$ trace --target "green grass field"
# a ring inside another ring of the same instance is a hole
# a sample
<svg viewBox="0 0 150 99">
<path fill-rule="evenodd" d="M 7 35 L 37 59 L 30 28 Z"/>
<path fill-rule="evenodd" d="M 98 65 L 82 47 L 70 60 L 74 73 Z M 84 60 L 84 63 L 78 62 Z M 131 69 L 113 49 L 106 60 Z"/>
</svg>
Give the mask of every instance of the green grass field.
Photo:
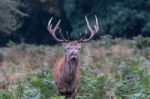
<svg viewBox="0 0 150 99">
<path fill-rule="evenodd" d="M 80 64 L 81 77 L 77 95 L 76 99 L 150 99 L 150 38 L 144 38 L 140 36 L 133 40 L 113 39 L 115 40 L 108 39 L 97 41 L 91 41 L 90 43 L 84 44 L 81 51 L 80 60 Z M 0 48 L 0 99 L 63 99 L 63 97 L 57 97 L 54 83 L 52 78 L 53 72 L 53 65 L 57 59 L 64 55 L 64 51 L 60 45 L 52 46 L 38 46 L 22 44 L 21 45 L 17 45 L 12 42 L 9 42 L 8 47 Z"/>
</svg>

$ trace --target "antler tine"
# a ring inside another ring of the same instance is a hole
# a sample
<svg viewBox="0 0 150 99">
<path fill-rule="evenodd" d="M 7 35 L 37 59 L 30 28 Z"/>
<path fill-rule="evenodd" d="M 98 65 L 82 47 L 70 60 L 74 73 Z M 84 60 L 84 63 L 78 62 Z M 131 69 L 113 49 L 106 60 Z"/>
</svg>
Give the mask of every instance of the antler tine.
<svg viewBox="0 0 150 99">
<path fill-rule="evenodd" d="M 65 38 L 62 33 L 60 28 L 59 31 L 60 35 L 62 38 L 66 43 L 70 41 L 66 39 Z"/>
<path fill-rule="evenodd" d="M 52 24 L 51 23 L 53 19 L 53 17 L 49 20 L 48 25 L 48 29 L 49 33 L 58 41 L 61 42 L 68 42 L 68 40 L 66 40 L 61 34 L 62 39 L 59 39 L 57 36 L 56 38 L 56 34 L 55 36 L 57 30 L 60 29 L 61 30 L 59 26 L 59 25 L 61 21 L 61 19 L 57 22 L 56 26 L 52 29 Z"/>
<path fill-rule="evenodd" d="M 57 31 L 55 30 L 60 29 L 59 25 L 61 21 L 61 18 L 57 23 L 55 27 L 54 26 L 54 31 Z"/>
<path fill-rule="evenodd" d="M 97 16 L 95 14 L 96 24 L 94 27 L 97 33 L 99 30 L 99 26 Z"/>
<path fill-rule="evenodd" d="M 49 27 L 51 24 L 51 20 L 52 22 L 53 17 L 49 20 L 48 25 Z"/>
<path fill-rule="evenodd" d="M 95 14 L 96 25 L 94 25 L 94 28 L 91 27 L 89 22 L 86 16 L 85 17 L 86 23 L 89 30 L 91 34 L 89 38 L 85 39 L 85 36 L 79 40 L 77 41 L 80 42 L 86 42 L 90 40 L 96 33 L 97 32 L 99 31 L 99 26 L 97 16 Z"/>
</svg>

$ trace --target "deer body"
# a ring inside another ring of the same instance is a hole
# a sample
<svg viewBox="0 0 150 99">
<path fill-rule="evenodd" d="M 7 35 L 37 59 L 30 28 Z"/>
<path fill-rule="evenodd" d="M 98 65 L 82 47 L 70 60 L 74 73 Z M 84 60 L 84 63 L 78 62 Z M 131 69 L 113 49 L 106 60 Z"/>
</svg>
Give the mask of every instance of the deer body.
<svg viewBox="0 0 150 99">
<path fill-rule="evenodd" d="M 91 27 L 86 17 L 85 17 L 87 25 L 91 33 L 90 37 L 86 39 L 84 37 L 80 39 L 76 42 L 70 42 L 63 37 L 63 35 L 61 35 L 62 39 L 60 39 L 57 37 L 56 37 L 55 33 L 59 28 L 61 33 L 61 30 L 59 26 L 61 20 L 59 20 L 55 27 L 52 30 L 52 23 L 51 25 L 52 17 L 50 20 L 48 24 L 48 30 L 51 35 L 58 41 L 61 42 L 62 46 L 65 48 L 66 52 L 65 56 L 58 61 L 56 62 L 54 72 L 54 80 L 56 87 L 58 95 L 65 96 L 66 99 L 75 99 L 75 98 L 80 77 L 80 72 L 79 67 L 80 69 L 79 62 L 79 54 L 81 46 L 82 43 L 85 42 L 89 41 L 95 34 L 98 30 L 99 30 L 97 17 L 95 15 L 96 20 L 96 24 L 93 29 Z"/>
<path fill-rule="evenodd" d="M 74 99 L 76 94 L 77 88 L 78 82 L 79 84 L 79 80 L 80 76 L 79 78 L 80 73 L 79 68 L 79 55 L 80 45 L 78 44 L 64 43 L 63 45 L 66 50 L 66 55 L 56 63 L 54 71 L 54 80 L 57 87 L 57 91 L 59 95 L 63 95 L 67 98 L 69 98 Z"/>
<path fill-rule="evenodd" d="M 69 98 L 70 96 L 72 99 L 75 98 L 77 85 L 78 85 L 80 72 L 79 71 L 79 65 L 78 60 L 73 60 L 69 61 L 68 57 L 66 56 L 60 60 L 55 66 L 54 75 L 54 80 L 57 87 L 57 91 L 59 95 L 66 95 L 64 96 Z"/>
</svg>

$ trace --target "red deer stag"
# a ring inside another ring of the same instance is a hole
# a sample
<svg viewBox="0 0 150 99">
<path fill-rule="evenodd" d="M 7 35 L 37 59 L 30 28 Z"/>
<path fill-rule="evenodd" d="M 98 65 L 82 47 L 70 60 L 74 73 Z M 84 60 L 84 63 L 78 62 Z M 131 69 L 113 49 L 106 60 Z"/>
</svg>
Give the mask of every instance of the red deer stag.
<svg viewBox="0 0 150 99">
<path fill-rule="evenodd" d="M 69 42 L 69 40 L 65 39 L 63 35 L 61 34 L 61 39 L 57 37 L 56 38 L 56 33 L 58 29 L 60 33 L 61 33 L 61 29 L 60 29 L 59 25 L 61 21 L 62 20 L 59 20 L 54 28 L 52 28 L 52 26 L 51 22 L 53 18 L 50 19 L 48 25 L 48 30 L 49 32 L 53 37 L 57 41 L 61 43 L 66 50 L 66 52 L 65 56 L 58 61 L 57 62 L 55 66 L 54 73 L 54 81 L 57 88 L 58 95 L 65 96 L 65 99 L 75 99 L 76 94 L 77 90 L 77 86 L 79 82 L 80 77 L 79 64 L 79 52 L 81 47 L 81 43 L 89 41 L 99 30 L 98 21 L 96 16 L 95 15 L 96 20 L 96 24 L 93 28 L 91 27 L 87 18 L 88 17 L 85 17 L 86 23 L 89 30 L 91 34 L 89 38 L 82 37 L 74 43 L 73 42 Z"/>
</svg>

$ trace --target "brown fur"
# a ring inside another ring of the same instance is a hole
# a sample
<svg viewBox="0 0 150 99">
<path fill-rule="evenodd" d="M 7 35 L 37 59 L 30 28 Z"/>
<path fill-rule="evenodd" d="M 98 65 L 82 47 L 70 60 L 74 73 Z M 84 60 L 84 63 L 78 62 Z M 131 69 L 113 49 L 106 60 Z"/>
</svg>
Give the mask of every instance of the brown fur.
<svg viewBox="0 0 150 99">
<path fill-rule="evenodd" d="M 67 55 L 63 58 L 59 59 L 59 62 L 58 60 L 55 66 L 54 73 L 54 79 L 57 89 L 58 94 L 61 95 L 65 96 L 66 99 L 71 98 L 71 99 L 75 99 L 76 91 L 77 91 L 77 87 L 79 80 L 79 74 L 80 76 L 79 68 L 78 59 L 76 60 L 69 60 L 69 57 L 68 59 Z"/>
</svg>

